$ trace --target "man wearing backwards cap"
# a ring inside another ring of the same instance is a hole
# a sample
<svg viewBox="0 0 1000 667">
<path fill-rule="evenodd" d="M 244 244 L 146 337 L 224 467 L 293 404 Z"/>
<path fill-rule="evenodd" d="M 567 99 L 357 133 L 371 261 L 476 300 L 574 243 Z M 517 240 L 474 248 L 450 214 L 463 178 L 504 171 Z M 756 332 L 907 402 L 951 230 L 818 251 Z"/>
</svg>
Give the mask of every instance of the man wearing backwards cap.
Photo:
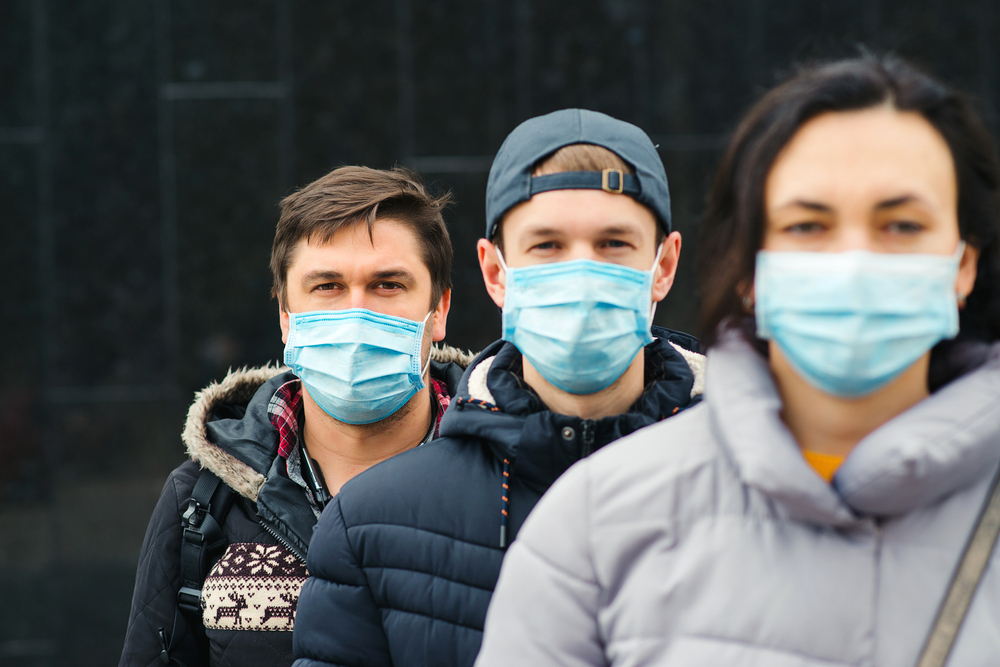
<svg viewBox="0 0 1000 667">
<path fill-rule="evenodd" d="M 503 312 L 503 338 L 485 349 L 464 374 L 455 399 L 441 422 L 440 439 L 382 463 L 347 483 L 323 513 L 310 545 L 308 568 L 312 576 L 301 591 L 294 633 L 295 665 L 472 665 L 479 649 L 487 606 L 497 579 L 504 551 L 541 495 L 571 464 L 610 442 L 692 405 L 699 398 L 703 360 L 692 337 L 650 325 L 655 304 L 665 297 L 673 281 L 681 244 L 679 233 L 670 231 L 669 195 L 663 166 L 648 136 L 637 127 L 596 112 L 570 108 L 523 122 L 508 136 L 494 160 L 488 181 L 486 238 L 479 240 L 478 254 L 487 291 Z"/>
</svg>

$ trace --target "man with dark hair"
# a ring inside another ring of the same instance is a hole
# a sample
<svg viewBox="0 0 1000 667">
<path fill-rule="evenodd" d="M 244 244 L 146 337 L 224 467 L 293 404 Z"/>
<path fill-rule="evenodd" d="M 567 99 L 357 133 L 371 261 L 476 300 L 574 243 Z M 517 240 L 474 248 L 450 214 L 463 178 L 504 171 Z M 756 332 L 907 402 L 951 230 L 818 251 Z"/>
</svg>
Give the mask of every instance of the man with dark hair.
<svg viewBox="0 0 1000 667">
<path fill-rule="evenodd" d="M 702 358 L 695 338 L 651 325 L 653 306 L 667 295 L 674 277 L 681 244 L 679 233 L 671 231 L 667 177 L 652 142 L 640 128 L 595 112 L 571 108 L 524 122 L 511 133 L 495 158 L 488 181 L 486 237 L 477 246 L 486 289 L 503 312 L 503 337 L 481 353 L 465 372 L 457 395 L 443 421 L 440 440 L 379 465 L 345 486 L 323 514 L 312 541 L 308 564 L 312 578 L 303 586 L 294 636 L 297 667 L 380 665 L 471 666 L 480 645 L 486 612 L 505 550 L 542 494 L 570 465 L 608 443 L 692 405 L 700 397 Z"/>
<path fill-rule="evenodd" d="M 431 196 L 415 174 L 400 168 L 388 171 L 342 166 L 283 200 L 271 258 L 286 368 L 272 366 L 235 372 L 196 395 L 183 434 L 190 459 L 169 476 L 150 523 L 141 554 L 121 665 L 289 665 L 292 660 L 292 632 L 299 591 L 307 576 L 305 563 L 309 541 L 322 508 L 347 480 L 373 465 L 434 438 L 468 359 L 456 350 L 431 345 L 444 338 L 450 302 L 452 246 L 441 212 L 449 198 Z"/>
</svg>

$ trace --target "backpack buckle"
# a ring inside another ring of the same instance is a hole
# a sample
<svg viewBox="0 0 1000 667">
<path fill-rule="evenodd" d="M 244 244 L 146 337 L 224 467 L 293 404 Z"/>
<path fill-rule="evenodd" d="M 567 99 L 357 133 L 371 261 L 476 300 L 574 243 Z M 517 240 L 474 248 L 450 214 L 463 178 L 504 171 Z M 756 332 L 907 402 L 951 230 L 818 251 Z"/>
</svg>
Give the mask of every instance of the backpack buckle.
<svg viewBox="0 0 1000 667">
<path fill-rule="evenodd" d="M 184 611 L 197 614 L 201 613 L 200 602 L 201 590 L 188 587 L 181 587 L 178 592 L 177 598 L 178 606 Z"/>
<path fill-rule="evenodd" d="M 190 498 L 187 507 L 181 516 L 183 521 L 191 528 L 198 528 L 204 520 L 205 516 L 210 510 L 210 505 L 206 507 L 193 498 Z"/>
</svg>

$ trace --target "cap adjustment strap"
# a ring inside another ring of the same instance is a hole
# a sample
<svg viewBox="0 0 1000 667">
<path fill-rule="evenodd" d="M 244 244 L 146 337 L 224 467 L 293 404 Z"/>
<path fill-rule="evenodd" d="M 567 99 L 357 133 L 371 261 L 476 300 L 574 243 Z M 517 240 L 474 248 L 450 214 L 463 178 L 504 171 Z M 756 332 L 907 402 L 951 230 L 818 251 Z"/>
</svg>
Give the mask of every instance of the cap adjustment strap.
<svg viewBox="0 0 1000 667">
<path fill-rule="evenodd" d="M 622 194 L 624 187 L 624 174 L 620 169 L 606 168 L 602 172 L 602 180 L 601 189 L 612 194 Z M 611 185 L 611 175 L 614 175 L 617 186 Z"/>
<path fill-rule="evenodd" d="M 529 197 L 538 193 L 556 190 L 577 189 L 588 189 L 601 190 L 614 194 L 624 194 L 635 197 L 641 194 L 640 180 L 635 175 L 625 173 L 617 169 L 605 169 L 601 171 L 582 171 L 562 172 L 532 177 L 529 184 Z"/>
</svg>

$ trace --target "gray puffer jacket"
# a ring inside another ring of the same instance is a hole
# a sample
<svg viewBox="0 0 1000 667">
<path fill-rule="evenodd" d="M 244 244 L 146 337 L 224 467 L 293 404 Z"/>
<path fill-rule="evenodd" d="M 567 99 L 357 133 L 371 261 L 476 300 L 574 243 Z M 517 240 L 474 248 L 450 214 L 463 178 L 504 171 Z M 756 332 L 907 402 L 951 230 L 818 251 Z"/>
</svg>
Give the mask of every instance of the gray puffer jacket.
<svg viewBox="0 0 1000 667">
<path fill-rule="evenodd" d="M 488 615 L 478 667 L 521 665 L 600 665 L 828 667 L 839 665 L 913 666 L 1000 459 L 1000 344 L 991 348 L 985 364 L 950 383 L 860 441 L 829 486 L 807 465 L 779 416 L 780 402 L 765 360 L 741 340 L 729 339 L 709 352 L 705 401 L 689 411 L 629 436 L 577 464 L 555 484 L 532 513 L 506 557 Z M 950 665 L 1000 665 L 1000 556 L 995 552 L 951 654 Z"/>
</svg>

